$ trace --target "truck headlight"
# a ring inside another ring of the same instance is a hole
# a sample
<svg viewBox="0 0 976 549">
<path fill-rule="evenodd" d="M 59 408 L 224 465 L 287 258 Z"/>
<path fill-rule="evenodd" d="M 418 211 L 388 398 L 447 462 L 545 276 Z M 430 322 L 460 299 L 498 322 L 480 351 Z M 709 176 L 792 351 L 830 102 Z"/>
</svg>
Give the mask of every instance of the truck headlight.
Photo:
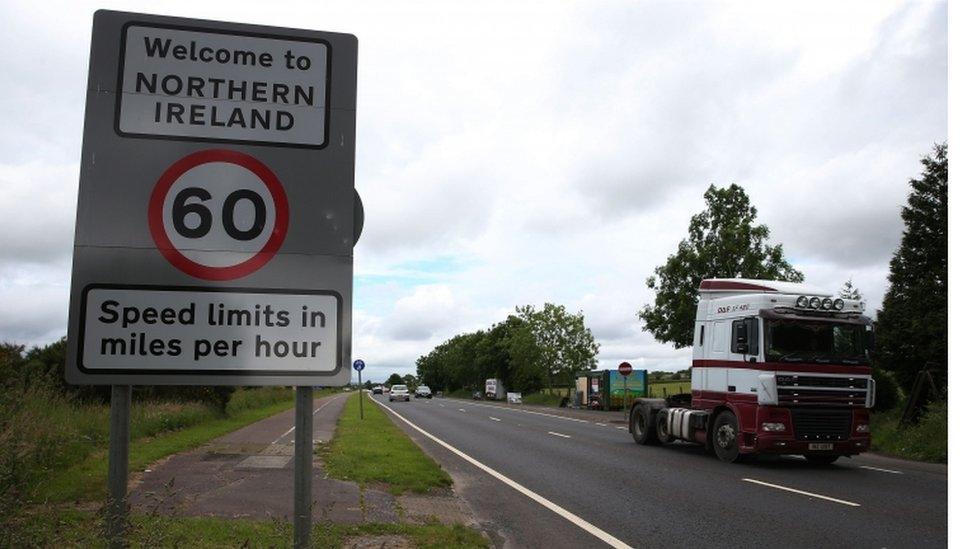
<svg viewBox="0 0 976 549">
<path fill-rule="evenodd" d="M 856 432 L 859 433 L 869 433 L 870 431 L 870 425 L 865 423 L 861 424 L 856 425 Z"/>
<path fill-rule="evenodd" d="M 768 432 L 785 432 L 785 424 L 776 422 L 771 422 L 769 423 L 762 423 L 762 430 Z"/>
</svg>

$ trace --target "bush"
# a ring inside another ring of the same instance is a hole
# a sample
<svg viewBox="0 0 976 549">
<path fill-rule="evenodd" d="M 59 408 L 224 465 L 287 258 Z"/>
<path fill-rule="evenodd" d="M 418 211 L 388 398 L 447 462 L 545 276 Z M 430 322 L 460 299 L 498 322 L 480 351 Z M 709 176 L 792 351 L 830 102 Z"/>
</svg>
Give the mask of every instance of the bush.
<svg viewBox="0 0 976 549">
<path fill-rule="evenodd" d="M 889 371 L 875 368 L 872 374 L 876 385 L 876 394 L 874 407 L 874 411 L 879 412 L 884 412 L 890 410 L 903 400 L 904 396 L 893 373 Z"/>
<path fill-rule="evenodd" d="M 907 459 L 946 463 L 948 456 L 948 409 L 946 400 L 939 400 L 928 405 L 916 424 L 903 427 L 899 425 L 899 415 L 896 411 L 872 416 L 872 449 L 882 453 Z"/>
</svg>

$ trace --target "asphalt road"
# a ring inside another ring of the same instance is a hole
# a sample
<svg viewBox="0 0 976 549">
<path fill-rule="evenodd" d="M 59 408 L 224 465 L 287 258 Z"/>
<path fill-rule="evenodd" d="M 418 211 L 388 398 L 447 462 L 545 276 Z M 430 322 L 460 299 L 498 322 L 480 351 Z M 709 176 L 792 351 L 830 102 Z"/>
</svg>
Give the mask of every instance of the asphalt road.
<svg viewBox="0 0 976 549">
<path fill-rule="evenodd" d="M 480 463 L 620 541 L 634 547 L 678 546 L 787 547 L 939 547 L 947 545 L 947 474 L 944 466 L 894 460 L 870 454 L 840 461 L 829 467 L 810 466 L 801 458 L 786 457 L 747 464 L 724 464 L 696 445 L 642 446 L 635 444 L 618 414 L 604 416 L 555 411 L 548 415 L 537 408 L 518 408 L 479 402 L 443 399 L 391 403 L 377 399 L 412 423 Z M 397 419 L 398 424 L 456 477 L 458 491 L 488 525 L 496 542 L 509 546 L 602 547 L 606 542 L 437 443 Z M 555 417 L 564 412 L 573 417 Z"/>
</svg>

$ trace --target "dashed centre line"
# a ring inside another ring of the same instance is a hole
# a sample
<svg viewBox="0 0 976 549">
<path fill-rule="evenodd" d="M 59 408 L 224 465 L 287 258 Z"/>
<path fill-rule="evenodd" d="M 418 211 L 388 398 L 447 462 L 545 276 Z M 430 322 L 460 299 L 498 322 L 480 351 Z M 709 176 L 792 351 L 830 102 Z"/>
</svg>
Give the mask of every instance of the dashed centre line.
<svg viewBox="0 0 976 549">
<path fill-rule="evenodd" d="M 567 438 L 573 438 L 569 435 L 568 435 L 551 431 L 549 431 L 548 434 L 560 437 Z"/>
<path fill-rule="evenodd" d="M 776 489 L 799 494 L 832 502 L 853 507 L 860 507 L 860 504 L 853 502 L 801 490 L 748 478 L 742 478 L 743 481 L 768 487 Z"/>
<path fill-rule="evenodd" d="M 493 421 L 499 422 L 501 421 L 500 419 L 495 417 L 489 416 L 489 419 Z"/>
</svg>

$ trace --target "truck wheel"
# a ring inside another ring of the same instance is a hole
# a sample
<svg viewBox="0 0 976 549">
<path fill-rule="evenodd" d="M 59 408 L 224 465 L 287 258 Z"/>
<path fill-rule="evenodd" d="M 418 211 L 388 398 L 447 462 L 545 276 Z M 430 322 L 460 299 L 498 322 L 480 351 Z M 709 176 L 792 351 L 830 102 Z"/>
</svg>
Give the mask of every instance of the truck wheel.
<svg viewBox="0 0 976 549">
<path fill-rule="evenodd" d="M 814 465 L 820 466 L 824 466 L 829 465 L 833 463 L 838 460 L 840 456 L 834 455 L 804 454 L 804 456 L 807 461 Z"/>
<path fill-rule="evenodd" d="M 632 408 L 630 416 L 630 431 L 635 442 L 644 445 L 659 445 L 660 443 L 653 431 L 648 411 L 644 406 L 637 405 Z"/>
<path fill-rule="evenodd" d="M 736 462 L 741 460 L 738 444 L 738 436 L 739 430 L 736 416 L 730 411 L 727 410 L 720 413 L 716 419 L 714 424 L 711 438 L 714 451 L 717 457 L 722 461 L 731 463 Z"/>
<path fill-rule="evenodd" d="M 656 412 L 655 417 L 655 434 L 660 444 L 667 444 L 672 442 L 676 439 L 669 435 L 666 428 L 667 424 L 667 413 L 666 409 L 661 409 Z"/>
</svg>

